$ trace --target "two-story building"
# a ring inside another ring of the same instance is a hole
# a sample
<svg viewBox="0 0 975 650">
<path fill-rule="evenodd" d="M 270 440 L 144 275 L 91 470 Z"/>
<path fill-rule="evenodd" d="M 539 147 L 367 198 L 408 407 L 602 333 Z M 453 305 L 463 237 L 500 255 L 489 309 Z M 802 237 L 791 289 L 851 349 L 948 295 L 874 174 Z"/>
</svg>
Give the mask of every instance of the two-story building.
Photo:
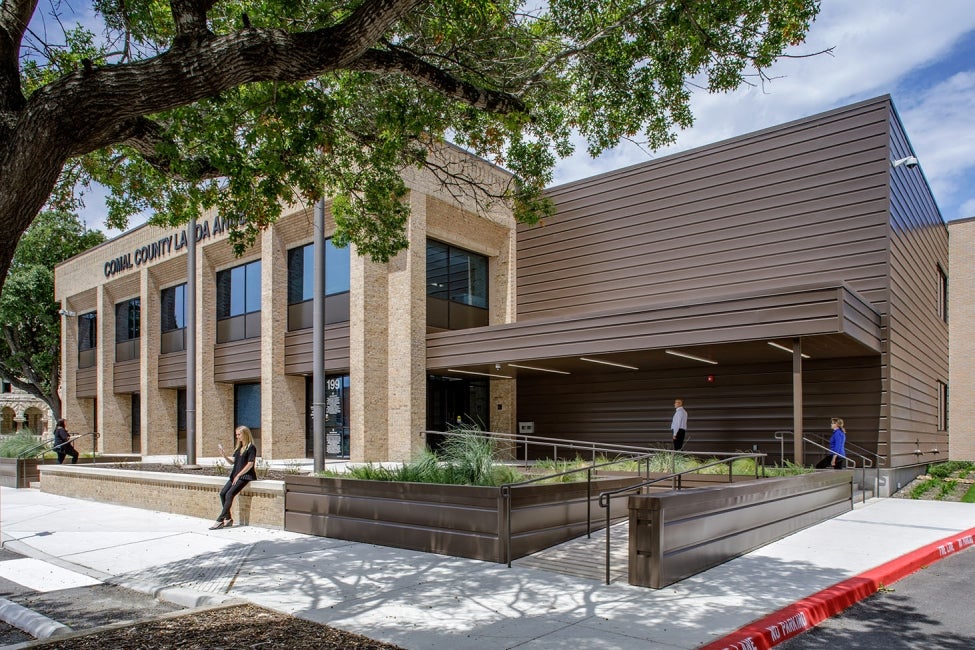
<svg viewBox="0 0 975 650">
<path fill-rule="evenodd" d="M 924 463 L 947 458 L 948 334 L 947 318 L 948 232 L 919 166 L 894 163 L 915 155 L 889 97 L 885 96 L 551 189 L 557 215 L 536 227 L 518 226 L 500 204 L 485 212 L 418 171 L 407 177 L 410 193 L 409 249 L 386 264 L 376 264 L 342 248 L 327 247 L 325 361 L 328 390 L 327 453 L 359 460 L 404 460 L 425 444 L 425 430 L 441 430 L 461 417 L 498 432 L 533 431 L 534 435 L 633 444 L 668 442 L 673 399 L 682 397 L 689 413 L 690 450 L 760 449 L 792 458 L 796 433 L 828 435 L 830 417 L 845 418 L 850 442 L 884 468 L 906 476 Z M 101 432 L 105 451 L 182 454 L 186 384 L 185 331 L 186 233 L 146 225 L 67 261 L 57 268 L 57 298 L 70 313 L 63 329 L 64 408 L 69 419 Z M 197 453 L 214 456 L 217 441 L 229 439 L 235 424 L 248 424 L 259 435 L 261 454 L 274 459 L 304 457 L 311 453 L 310 208 L 293 207 L 243 257 L 234 257 L 224 222 L 203 214 L 197 228 Z M 476 165 L 489 183 L 508 183 L 507 173 L 448 147 L 450 159 Z"/>
</svg>

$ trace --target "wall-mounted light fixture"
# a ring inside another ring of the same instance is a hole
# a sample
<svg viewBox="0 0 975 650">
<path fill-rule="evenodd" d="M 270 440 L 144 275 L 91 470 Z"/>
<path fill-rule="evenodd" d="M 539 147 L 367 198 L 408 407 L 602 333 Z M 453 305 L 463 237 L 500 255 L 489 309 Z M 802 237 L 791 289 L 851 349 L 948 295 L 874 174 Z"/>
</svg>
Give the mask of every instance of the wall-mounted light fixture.
<svg viewBox="0 0 975 650">
<path fill-rule="evenodd" d="M 639 368 L 634 366 L 625 364 L 595 359 L 584 357 L 580 357 L 580 360 L 588 362 L 593 363 L 617 367 L 633 370 L 638 370 Z"/>
<path fill-rule="evenodd" d="M 676 351 L 671 349 L 667 349 L 663 352 L 670 355 L 684 358 L 700 362 L 712 365 L 718 365 L 718 362 L 713 360 L 697 356 L 687 353 Z"/>
<path fill-rule="evenodd" d="M 892 167 L 896 168 L 900 166 L 903 166 L 908 169 L 912 169 L 918 166 L 919 162 L 917 158 L 913 156 L 910 156 L 892 161 Z"/>
<path fill-rule="evenodd" d="M 567 375 L 571 374 L 570 372 L 552 369 L 538 367 L 518 364 L 513 364 L 509 363 L 507 366 L 521 369 L 532 370 L 551 373 L 558 374 Z"/>
<path fill-rule="evenodd" d="M 795 353 L 793 349 L 779 344 L 774 342 L 767 342 L 769 346 L 785 351 L 791 354 Z M 800 353 L 801 358 L 805 359 L 809 359 L 810 357 L 809 355 L 804 353 Z"/>
<path fill-rule="evenodd" d="M 76 316 L 76 312 L 64 309 L 60 309 L 58 313 L 62 316 L 68 317 L 72 317 Z"/>
</svg>

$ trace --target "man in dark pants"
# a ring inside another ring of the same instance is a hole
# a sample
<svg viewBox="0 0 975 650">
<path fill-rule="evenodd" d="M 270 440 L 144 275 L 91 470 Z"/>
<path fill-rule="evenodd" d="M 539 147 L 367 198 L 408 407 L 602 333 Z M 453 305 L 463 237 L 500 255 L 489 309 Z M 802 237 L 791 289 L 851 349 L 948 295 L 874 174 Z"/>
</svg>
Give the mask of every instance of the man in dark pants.
<svg viewBox="0 0 975 650">
<path fill-rule="evenodd" d="M 66 420 L 60 419 L 54 432 L 55 446 L 55 450 L 57 453 L 58 464 L 62 464 L 66 456 L 70 455 L 72 458 L 72 464 L 76 464 L 80 453 L 73 447 L 72 442 L 75 438 L 66 432 Z"/>
<path fill-rule="evenodd" d="M 687 421 L 687 414 L 684 408 L 682 399 L 676 399 L 674 403 L 675 411 L 672 421 L 672 425 L 673 447 L 675 451 L 680 451 L 683 447 L 686 435 Z"/>
</svg>

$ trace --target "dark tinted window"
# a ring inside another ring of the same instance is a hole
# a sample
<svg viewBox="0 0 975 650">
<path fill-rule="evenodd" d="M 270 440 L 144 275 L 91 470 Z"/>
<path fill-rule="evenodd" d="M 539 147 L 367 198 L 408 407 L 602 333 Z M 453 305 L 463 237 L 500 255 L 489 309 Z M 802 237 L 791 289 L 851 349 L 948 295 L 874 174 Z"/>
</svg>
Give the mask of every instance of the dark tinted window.
<svg viewBox="0 0 975 650">
<path fill-rule="evenodd" d="M 129 300 L 116 304 L 116 343 L 133 340 L 140 337 L 140 298 L 134 298 Z"/>
<path fill-rule="evenodd" d="M 166 332 L 184 328 L 185 326 L 185 299 L 186 285 L 184 284 L 162 290 L 161 295 L 161 326 L 162 332 Z"/>
<path fill-rule="evenodd" d="M 314 244 L 308 244 L 288 251 L 288 282 L 289 304 L 295 304 L 313 299 L 314 281 Z M 326 242 L 325 256 L 326 272 L 326 295 L 348 292 L 350 288 L 350 257 L 349 248 L 336 248 L 329 238 Z"/>
</svg>

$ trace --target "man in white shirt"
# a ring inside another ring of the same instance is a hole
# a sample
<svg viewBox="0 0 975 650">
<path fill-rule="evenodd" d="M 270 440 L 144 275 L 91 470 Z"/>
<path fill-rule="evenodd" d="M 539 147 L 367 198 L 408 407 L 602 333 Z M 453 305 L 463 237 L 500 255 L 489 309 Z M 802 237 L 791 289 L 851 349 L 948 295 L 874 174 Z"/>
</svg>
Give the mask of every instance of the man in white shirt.
<svg viewBox="0 0 975 650">
<path fill-rule="evenodd" d="M 681 450 L 684 444 L 686 434 L 687 422 L 687 413 L 683 406 L 683 399 L 676 399 L 674 403 L 675 408 L 675 412 L 673 416 L 671 428 L 673 436 L 673 448 L 677 451 Z"/>
</svg>

